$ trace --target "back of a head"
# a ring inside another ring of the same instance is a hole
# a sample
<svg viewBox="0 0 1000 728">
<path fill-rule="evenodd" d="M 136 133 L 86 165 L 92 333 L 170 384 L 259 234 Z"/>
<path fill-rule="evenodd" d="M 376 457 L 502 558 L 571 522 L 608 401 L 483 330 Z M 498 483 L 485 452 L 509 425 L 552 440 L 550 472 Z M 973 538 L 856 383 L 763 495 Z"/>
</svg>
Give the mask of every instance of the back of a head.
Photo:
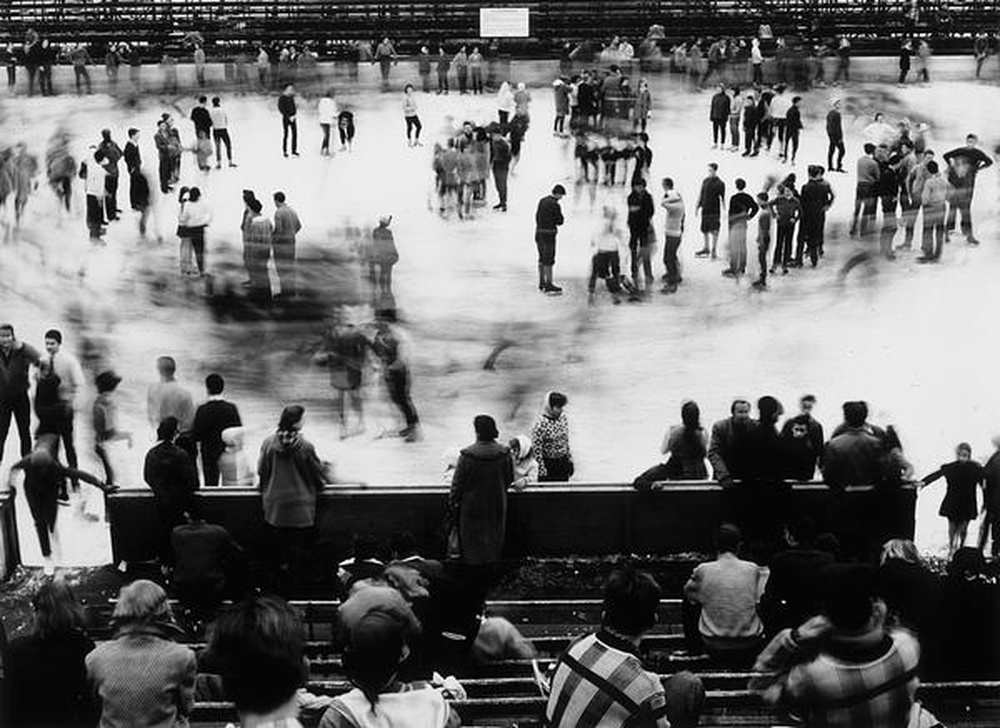
<svg viewBox="0 0 1000 728">
<path fill-rule="evenodd" d="M 291 430 L 301 421 L 304 414 L 304 408 L 299 405 L 289 405 L 284 408 L 279 419 L 278 430 L 283 432 Z"/>
<path fill-rule="evenodd" d="M 921 564 L 921 559 L 913 540 L 895 538 L 886 541 L 882 548 L 880 556 L 880 563 L 884 565 L 886 561 L 893 560 L 903 561 L 915 564 Z"/>
<path fill-rule="evenodd" d="M 790 520 L 786 525 L 788 533 L 798 546 L 803 547 L 807 547 L 812 546 L 816 538 L 816 528 L 815 523 L 812 518 L 805 514 L 800 514 Z"/>
<path fill-rule="evenodd" d="M 222 393 L 224 389 L 224 380 L 222 376 L 216 373 L 212 373 L 207 376 L 205 382 L 207 391 L 209 395 L 218 395 Z"/>
<path fill-rule="evenodd" d="M 715 549 L 718 554 L 727 553 L 736 554 L 739 550 L 742 540 L 742 534 L 739 528 L 733 524 L 729 523 L 722 523 L 716 531 L 714 538 Z"/>
<path fill-rule="evenodd" d="M 178 431 L 179 425 L 177 418 L 172 416 L 168 416 L 161 421 L 157 427 L 157 438 L 164 441 L 173 439 L 176 435 Z"/>
<path fill-rule="evenodd" d="M 819 575 L 825 613 L 835 628 L 850 631 L 858 631 L 865 627 L 871 618 L 873 602 L 878 593 L 874 569 L 867 565 L 857 564 L 833 564 L 823 568 Z"/>
<path fill-rule="evenodd" d="M 844 402 L 842 409 L 843 409 L 844 421 L 848 427 L 856 428 L 864 425 L 867 413 L 866 408 L 862 406 L 862 403 L 855 401 Z"/>
<path fill-rule="evenodd" d="M 42 638 L 65 634 L 77 629 L 82 629 L 85 625 L 84 611 L 76 599 L 71 588 L 61 579 L 55 579 L 42 584 L 31 599 L 34 610 L 34 634 Z"/>
<path fill-rule="evenodd" d="M 562 407 L 566 405 L 569 399 L 563 394 L 559 392 L 551 392 L 548 397 L 548 405 L 551 407 Z"/>
<path fill-rule="evenodd" d="M 602 626 L 628 636 L 638 636 L 653 627 L 656 622 L 657 609 L 661 595 L 661 589 L 651 575 L 630 568 L 613 571 L 606 583 L 604 593 Z"/>
<path fill-rule="evenodd" d="M 176 362 L 172 357 L 166 356 L 162 356 L 157 359 L 157 369 L 160 374 L 166 376 L 173 376 L 176 371 Z"/>
<path fill-rule="evenodd" d="M 273 711 L 288 702 L 305 682 L 306 672 L 302 624 L 296 612 L 283 599 L 267 596 L 245 601 L 222 612 L 212 631 L 209 651 L 221 674 L 226 697 L 233 702 L 241 713 L 265 714 Z"/>
<path fill-rule="evenodd" d="M 141 579 L 135 581 L 128 585 L 121 588 L 117 602 L 113 612 L 112 618 L 117 626 L 132 624 L 149 624 L 162 620 L 172 620 L 172 615 L 164 588 L 149 580 Z"/>
<path fill-rule="evenodd" d="M 776 423 L 783 410 L 781 403 L 775 397 L 766 395 L 760 398 L 757 403 L 760 421 L 762 425 L 770 425 Z"/>
<path fill-rule="evenodd" d="M 486 442 L 494 440 L 498 437 L 498 430 L 494 418 L 488 415 L 477 415 L 474 419 L 474 429 L 477 440 Z"/>
<path fill-rule="evenodd" d="M 981 575 L 985 569 L 986 563 L 982 552 L 977 548 L 963 546 L 955 551 L 947 568 L 948 577 L 956 579 L 967 579 Z"/>
<path fill-rule="evenodd" d="M 358 561 L 378 558 L 380 549 L 380 544 L 378 539 L 373 535 L 360 533 L 354 535 L 353 542 L 353 557 Z"/>
<path fill-rule="evenodd" d="M 681 416 L 684 427 L 689 430 L 696 430 L 701 428 L 700 419 L 700 410 L 698 404 L 691 400 L 683 402 L 681 409 Z"/>
<path fill-rule="evenodd" d="M 395 559 L 403 559 L 417 554 L 417 549 L 416 540 L 413 534 L 408 531 L 394 533 L 390 540 L 390 547 Z"/>
</svg>

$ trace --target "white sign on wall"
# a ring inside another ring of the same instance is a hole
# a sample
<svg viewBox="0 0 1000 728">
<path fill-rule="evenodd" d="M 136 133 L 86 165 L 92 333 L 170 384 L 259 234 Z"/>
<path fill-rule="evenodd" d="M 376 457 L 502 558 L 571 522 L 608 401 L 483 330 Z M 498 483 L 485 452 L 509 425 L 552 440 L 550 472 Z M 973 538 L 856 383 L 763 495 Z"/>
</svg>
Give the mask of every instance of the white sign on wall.
<svg viewBox="0 0 1000 728">
<path fill-rule="evenodd" d="M 529 37 L 529 8 L 480 8 L 480 37 L 486 38 L 493 37 L 510 37 L 524 38 Z"/>
</svg>

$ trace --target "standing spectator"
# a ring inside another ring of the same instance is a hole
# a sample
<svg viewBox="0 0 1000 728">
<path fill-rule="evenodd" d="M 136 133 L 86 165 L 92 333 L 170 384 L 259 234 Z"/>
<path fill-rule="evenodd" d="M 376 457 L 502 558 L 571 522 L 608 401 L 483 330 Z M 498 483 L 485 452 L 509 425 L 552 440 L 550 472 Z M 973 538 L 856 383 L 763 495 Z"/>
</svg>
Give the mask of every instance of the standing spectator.
<svg viewBox="0 0 1000 728">
<path fill-rule="evenodd" d="M 823 253 L 826 212 L 830 209 L 836 198 L 831 186 L 823 177 L 823 167 L 816 165 L 809 165 L 808 170 L 809 179 L 802 188 L 800 197 L 801 213 L 800 229 L 795 258 L 795 267 L 801 267 L 803 263 L 803 245 L 814 268 L 819 260 Z"/>
<path fill-rule="evenodd" d="M 282 144 L 283 156 L 288 158 L 288 141 L 289 131 L 291 132 L 292 142 L 292 156 L 299 156 L 297 150 L 297 127 L 296 114 L 297 114 L 294 88 L 291 84 L 287 84 L 284 89 L 278 100 L 278 108 L 282 118 L 282 127 L 283 131 Z"/>
<path fill-rule="evenodd" d="M 949 558 L 966 543 L 968 523 L 976 518 L 978 511 L 976 496 L 977 489 L 983 485 L 985 475 L 983 467 L 972 459 L 971 445 L 962 442 L 956 447 L 956 460 L 943 465 L 937 470 L 921 479 L 917 487 L 921 489 L 942 477 L 946 479 L 947 491 L 939 509 L 939 515 L 948 519 L 949 544 Z"/>
<path fill-rule="evenodd" d="M 921 205 L 923 210 L 922 255 L 917 259 L 918 263 L 938 262 L 943 251 L 943 246 L 946 239 L 946 206 L 948 197 L 952 192 L 947 180 L 939 172 L 937 162 L 932 159 L 925 163 L 926 175 L 922 180 Z"/>
<path fill-rule="evenodd" d="M 176 381 L 176 362 L 172 357 L 162 356 L 157 358 L 156 365 L 159 382 L 150 386 L 147 393 L 147 420 L 154 429 L 167 417 L 176 417 L 181 432 L 190 432 L 194 419 L 195 409 L 191 392 Z"/>
<path fill-rule="evenodd" d="M 648 82 L 644 77 L 639 80 L 633 108 L 633 128 L 641 133 L 645 133 L 652 108 L 652 100 Z"/>
<path fill-rule="evenodd" d="M 794 195 L 791 186 L 779 185 L 778 190 L 778 197 L 770 204 L 776 220 L 776 246 L 771 271 L 774 275 L 780 263 L 783 275 L 787 273 L 789 265 L 792 261 L 792 248 L 795 227 L 801 217 L 801 205 Z"/>
<path fill-rule="evenodd" d="M 703 480 L 708 478 L 705 462 L 708 442 L 706 434 L 700 423 L 700 411 L 696 402 L 688 400 L 682 404 L 681 411 L 682 424 L 670 427 L 663 439 L 660 450 L 663 455 L 669 454 L 668 460 L 647 470 L 635 479 L 633 486 L 638 490 L 659 489 L 658 481 Z"/>
<path fill-rule="evenodd" d="M 361 434 L 365 431 L 362 394 L 361 387 L 370 344 L 362 332 L 349 321 L 344 310 L 339 308 L 335 310 L 332 325 L 325 334 L 323 344 L 324 352 L 315 358 L 316 363 L 325 363 L 329 368 L 331 385 L 335 392 L 335 406 L 340 426 L 340 439 Z M 349 427 L 347 412 L 348 400 L 351 408 L 355 413 L 357 422 L 355 429 Z"/>
<path fill-rule="evenodd" d="M 448 72 L 450 67 L 451 61 L 447 55 L 443 46 L 439 46 L 436 65 L 437 77 L 437 94 L 448 94 Z"/>
<path fill-rule="evenodd" d="M 172 191 L 172 169 L 171 142 L 167 125 L 165 118 L 157 122 L 157 131 L 154 136 L 154 142 L 158 152 L 158 174 L 161 192 L 166 194 Z"/>
<path fill-rule="evenodd" d="M 812 480 L 818 460 L 823 453 L 824 443 L 824 434 L 822 425 L 811 415 L 817 399 L 814 395 L 808 394 L 799 398 L 800 414 L 786 420 L 782 428 L 782 437 L 786 443 L 786 452 L 788 459 L 787 477 L 792 480 L 805 481 Z"/>
<path fill-rule="evenodd" d="M 745 100 L 738 85 L 731 88 L 732 96 L 730 102 L 729 121 L 730 143 L 729 150 L 734 152 L 739 150 L 740 146 L 740 126 L 741 118 L 745 102 Z"/>
<path fill-rule="evenodd" d="M 652 229 L 652 221 L 655 209 L 653 199 L 647 190 L 645 181 L 641 176 L 633 179 L 632 190 L 627 198 L 628 210 L 629 246 L 632 283 L 638 288 L 640 261 L 644 270 L 645 278 L 644 292 L 648 295 L 651 291 L 653 281 L 652 264 L 650 257 L 652 247 L 649 240 Z"/>
<path fill-rule="evenodd" d="M 715 535 L 716 560 L 697 565 L 684 588 L 685 604 L 700 606 L 696 635 L 693 614 L 685 619 L 685 642 L 698 653 L 697 647 L 701 642 L 712 657 L 725 663 L 750 663 L 760 649 L 764 630 L 756 608 L 764 587 L 763 572 L 757 564 L 740 559 L 738 555 L 742 542 L 742 534 L 735 525 L 724 523 L 718 529 Z"/>
<path fill-rule="evenodd" d="M 285 300 L 295 297 L 297 289 L 296 254 L 296 236 L 302 226 L 298 216 L 294 209 L 287 205 L 284 192 L 278 191 L 273 196 L 275 207 L 272 240 L 272 252 L 280 283 L 280 296 Z"/>
<path fill-rule="evenodd" d="M 260 44 L 256 59 L 256 63 L 258 74 L 259 85 L 262 90 L 268 88 L 268 78 L 270 63 L 270 58 L 268 53 L 264 46 Z"/>
<path fill-rule="evenodd" d="M 188 452 L 177 444 L 178 422 L 174 416 L 167 416 L 158 424 L 156 433 L 157 443 L 147 452 L 144 463 L 143 478 L 154 494 L 157 527 L 156 550 L 162 568 L 173 564 L 173 555 L 170 539 L 172 528 L 185 522 L 184 514 L 192 512 L 194 505 L 194 493 L 199 489 L 199 480 L 194 460 Z"/>
<path fill-rule="evenodd" d="M 498 89 L 497 94 L 498 120 L 501 125 L 506 125 L 509 121 L 511 115 L 515 108 L 514 94 L 507 81 L 503 81 Z"/>
<path fill-rule="evenodd" d="M 876 214 L 877 192 L 881 174 L 879 165 L 874 157 L 876 149 L 875 145 L 869 142 L 864 145 L 865 154 L 857 161 L 857 178 L 855 203 L 850 233 L 853 236 L 859 233 L 863 237 L 869 233 L 874 226 Z"/>
<path fill-rule="evenodd" d="M 257 468 L 263 503 L 264 519 L 276 537 L 276 554 L 279 570 L 283 576 L 296 572 L 304 565 L 315 532 L 317 499 L 319 493 L 331 479 L 329 464 L 321 461 L 312 444 L 300 434 L 303 426 L 304 408 L 296 404 L 284 407 L 276 432 L 262 442 Z"/>
<path fill-rule="evenodd" d="M 113 95 L 117 88 L 119 69 L 122 59 L 120 52 L 113 44 L 108 46 L 105 56 L 105 67 L 108 83 L 109 90 Z"/>
<path fill-rule="evenodd" d="M 743 108 L 743 122 L 744 148 L 743 157 L 756 156 L 759 154 L 759 129 L 762 119 L 759 111 L 755 94 L 749 91 L 746 96 Z"/>
<path fill-rule="evenodd" d="M 843 75 L 845 82 L 850 82 L 849 73 L 849 69 L 851 57 L 851 44 L 846 36 L 841 36 L 838 43 L 837 50 L 838 62 L 833 81 L 835 86 Z"/>
<path fill-rule="evenodd" d="M 905 85 L 906 79 L 911 67 L 911 60 L 913 53 L 912 39 L 906 38 L 903 42 L 900 48 L 899 59 L 899 74 L 898 85 L 901 87 Z"/>
<path fill-rule="evenodd" d="M 103 706 L 100 724 L 104 726 L 181 726 L 187 724 L 194 708 L 196 661 L 194 651 L 173 641 L 182 632 L 175 622 L 164 590 L 152 581 L 141 579 L 121 588 L 112 617 L 116 630 L 116 638 L 103 643 L 86 657 L 87 676 Z"/>
<path fill-rule="evenodd" d="M 665 210 L 664 246 L 665 286 L 662 292 L 667 293 L 676 292 L 678 286 L 682 281 L 678 256 L 678 250 L 680 246 L 684 228 L 685 213 L 683 200 L 679 192 L 674 189 L 674 184 L 672 178 L 663 178 L 662 183 L 664 195 L 661 205 Z"/>
<path fill-rule="evenodd" d="M 555 262 L 557 229 L 565 222 L 559 203 L 565 195 L 565 188 L 558 184 L 553 187 L 551 194 L 544 197 L 539 201 L 536 211 L 535 220 L 535 239 L 538 256 L 539 290 L 547 294 L 561 294 L 562 288 L 553 284 L 552 277 L 552 270 Z"/>
<path fill-rule="evenodd" d="M 732 486 L 735 480 L 741 480 L 747 477 L 752 456 L 751 447 L 757 422 L 750 417 L 751 406 L 748 400 L 736 399 L 731 406 L 731 417 L 718 421 L 713 425 L 708 453 L 708 458 L 713 470 L 713 478 L 724 487 Z"/>
<path fill-rule="evenodd" d="M 729 268 L 723 272 L 723 276 L 738 278 L 745 274 L 747 261 L 747 230 L 749 221 L 753 219 L 759 211 L 759 207 L 752 197 L 745 192 L 746 181 L 739 177 L 735 182 L 736 192 L 730 199 L 728 214 L 728 232 Z"/>
<path fill-rule="evenodd" d="M 3 456 L 12 415 L 19 435 L 21 458 L 31 453 L 32 445 L 30 429 L 29 366 L 39 364 L 41 356 L 35 348 L 17 339 L 11 323 L 0 323 L 0 462 Z"/>
<path fill-rule="evenodd" d="M 731 108 L 731 101 L 726 91 L 725 84 L 720 83 L 717 92 L 712 96 L 710 107 L 710 119 L 712 126 L 713 143 L 712 148 L 724 148 L 726 140 L 726 126 L 728 121 Z"/>
<path fill-rule="evenodd" d="M 717 245 L 721 223 L 721 210 L 725 200 L 725 183 L 717 177 L 718 164 L 713 162 L 708 165 L 708 176 L 703 180 L 698 202 L 696 206 L 696 213 L 701 213 L 701 229 L 704 239 L 704 247 L 696 253 L 696 257 L 705 257 L 710 255 L 713 260 L 717 258 Z"/>
<path fill-rule="evenodd" d="M 452 62 L 455 67 L 457 80 L 460 94 L 464 96 L 467 92 L 468 82 L 469 61 L 467 53 L 466 46 L 463 45 L 454 56 Z"/>
<path fill-rule="evenodd" d="M 81 163 L 80 174 L 85 180 L 84 186 L 86 195 L 86 221 L 91 242 L 101 243 L 101 238 L 106 231 L 105 226 L 105 205 L 104 201 L 107 190 L 107 174 L 105 168 L 107 161 L 102 151 L 98 149 L 91 155 L 90 159 Z"/>
<path fill-rule="evenodd" d="M 185 231 L 198 269 L 191 272 L 204 276 L 206 272 L 205 261 L 205 232 L 212 219 L 211 211 L 202 200 L 201 191 L 198 187 L 193 187 L 188 191 L 188 195 L 182 206 L 179 218 L 179 227 Z M 182 255 L 182 261 L 190 265 L 190 257 L 185 262 Z"/>
<path fill-rule="evenodd" d="M 771 242 L 772 212 L 771 202 L 765 190 L 757 194 L 757 201 L 759 210 L 758 217 L 757 257 L 759 276 L 758 280 L 753 283 L 753 288 L 759 291 L 766 290 L 766 284 L 768 268 L 767 263 L 768 254 Z"/>
<path fill-rule="evenodd" d="M 337 122 L 338 108 L 336 100 L 334 98 L 334 90 L 331 88 L 326 91 L 323 97 L 319 100 L 317 112 L 320 125 L 323 136 L 320 149 L 321 156 L 331 156 L 330 149 L 330 142 L 331 130 Z"/>
<path fill-rule="evenodd" d="M 122 149 L 113 141 L 109 128 L 101 131 L 102 140 L 97 149 L 103 154 L 106 161 L 105 170 L 105 194 L 104 199 L 106 216 L 109 221 L 118 220 L 120 211 L 117 201 L 117 196 L 119 185 L 119 162 L 123 155 Z"/>
<path fill-rule="evenodd" d="M 87 66 L 92 63 L 87 47 L 83 44 L 79 44 L 70 52 L 69 57 L 73 65 L 76 90 L 78 94 L 82 94 L 82 85 L 86 84 L 87 94 L 92 94 L 92 86 Z"/>
<path fill-rule="evenodd" d="M 84 386 L 83 370 L 77 357 L 62 348 L 63 338 L 60 330 L 52 329 L 45 333 L 44 342 L 48 363 L 52 372 L 59 379 L 57 416 L 54 421 L 55 425 L 54 430 L 61 440 L 65 451 L 66 461 L 71 468 L 78 468 L 78 463 L 74 440 L 74 421 L 78 395 Z M 79 490 L 79 484 L 74 478 L 72 482 L 74 492 Z"/>
<path fill-rule="evenodd" d="M 551 392 L 546 396 L 545 406 L 533 425 L 530 436 L 539 461 L 539 482 L 567 482 L 573 475 L 575 468 L 570 447 L 568 420 L 564 411 L 568 398 L 560 392 Z"/>
<path fill-rule="evenodd" d="M 237 167 L 232 158 L 232 145 L 228 129 L 228 117 L 226 112 L 221 106 L 220 97 L 216 96 L 212 98 L 212 106 L 209 110 L 212 132 L 214 140 L 217 164 L 216 169 L 221 169 L 222 144 L 224 144 L 229 167 Z"/>
<path fill-rule="evenodd" d="M 750 59 L 752 70 L 752 76 L 751 83 L 758 87 L 763 86 L 763 75 L 762 71 L 763 63 L 763 57 L 759 39 L 755 37 L 751 40 Z"/>
<path fill-rule="evenodd" d="M 830 171 L 844 172 L 843 165 L 843 159 L 845 152 L 843 137 L 842 119 L 840 109 L 841 100 L 834 97 L 831 107 L 826 116 L 826 130 L 828 138 L 827 167 Z M 834 150 L 838 153 L 837 164 L 834 168 L 833 160 Z"/>
<path fill-rule="evenodd" d="M 375 296 L 392 295 L 392 268 L 398 261 L 399 257 L 390 225 L 392 220 L 392 215 L 380 217 L 378 226 L 372 232 L 372 263 L 376 268 L 375 282 L 376 286 Z"/>
<path fill-rule="evenodd" d="M 473 46 L 472 51 L 469 55 L 469 65 L 471 76 L 472 93 L 480 96 L 483 92 L 483 78 L 482 74 L 483 56 L 479 50 L 478 46 Z"/>
<path fill-rule="evenodd" d="M 210 487 L 218 486 L 219 481 L 219 459 L 225 449 L 222 439 L 222 432 L 230 427 L 242 427 L 241 419 L 236 405 L 222 398 L 225 382 L 221 374 L 213 373 L 207 376 L 205 382 L 208 398 L 206 402 L 198 406 L 194 418 L 191 435 L 194 441 L 200 443 L 201 460 L 205 486 Z"/>
<path fill-rule="evenodd" d="M 422 125 L 419 118 L 417 105 L 412 84 L 406 84 L 404 90 L 403 109 L 408 146 L 422 146 L 420 140 L 420 136 Z"/>
<path fill-rule="evenodd" d="M 429 93 L 431 89 L 430 77 L 432 60 L 428 47 L 424 44 L 420 49 L 417 59 L 418 65 L 418 74 L 421 79 L 422 92 Z"/>
<path fill-rule="evenodd" d="M 569 112 L 570 88 L 562 79 L 556 79 L 553 83 L 555 107 L 555 119 L 553 127 L 553 136 L 560 137 L 565 136 L 565 119 Z"/>
<path fill-rule="evenodd" d="M 961 215 L 961 228 L 968 244 L 973 245 L 979 244 L 973 233 L 971 206 L 974 194 L 976 178 L 978 172 L 992 165 L 994 161 L 978 147 L 978 137 L 974 134 L 968 134 L 966 138 L 966 146 L 957 148 L 945 153 L 943 157 L 948 164 L 948 181 L 952 187 L 949 203 L 946 231 L 949 236 L 954 230 L 957 215 Z"/>
<path fill-rule="evenodd" d="M 802 100 L 800 96 L 794 96 L 791 100 L 791 104 L 786 113 L 784 128 L 784 138 L 781 153 L 781 161 L 789 161 L 788 148 L 791 147 L 791 154 L 790 161 L 793 166 L 795 163 L 795 158 L 798 151 L 800 132 L 803 127 L 801 116 L 801 110 L 798 103 Z"/>
<path fill-rule="evenodd" d="M 491 134 L 489 159 L 499 200 L 492 209 L 507 212 L 508 181 L 509 171 L 512 157 L 509 143 L 505 139 L 499 126 L 494 125 Z"/>
<path fill-rule="evenodd" d="M 379 63 L 382 83 L 382 90 L 387 91 L 389 87 L 390 68 L 397 62 L 397 55 L 394 46 L 388 37 L 384 37 L 376 48 L 375 52 L 374 63 Z"/>
<path fill-rule="evenodd" d="M 85 658 L 95 647 L 94 643 L 85 633 L 85 613 L 70 588 L 62 578 L 42 583 L 32 597 L 33 623 L 30 631 L 12 640 L 5 651 L 4 662 L 5 674 L 6 714 L 13 728 L 46 728 L 50 726 L 64 726 L 68 728 L 81 728 L 95 725 L 98 715 L 87 679 Z"/>
<path fill-rule="evenodd" d="M 821 582 L 819 576 L 821 569 L 835 561 L 831 554 L 817 548 L 815 523 L 805 515 L 789 520 L 784 529 L 784 542 L 787 547 L 776 554 L 771 561 L 765 588 L 760 600 L 757 611 L 764 623 L 766 634 L 773 637 L 780 630 L 797 626 L 821 612 L 820 590 Z"/>
<path fill-rule="evenodd" d="M 193 54 L 193 59 L 195 68 L 196 80 L 198 86 L 204 88 L 206 84 L 205 72 L 206 60 L 206 54 L 201 44 L 195 46 Z"/>
<path fill-rule="evenodd" d="M 867 407 L 859 402 L 845 402 L 843 406 L 844 424 L 826 445 L 822 463 L 823 479 L 832 490 L 840 491 L 847 485 L 871 485 L 881 481 L 883 474 L 883 466 L 887 454 L 882 439 L 866 426 Z"/>
<path fill-rule="evenodd" d="M 653 728 L 689 728 L 697 725 L 706 694 L 701 679 L 687 671 L 678 672 L 665 681 L 645 669 L 639 650 L 642 635 L 656 625 L 661 589 L 650 574 L 629 570 L 615 570 L 608 579 L 604 593 L 601 629 L 596 633 L 575 641 L 556 663 L 546 710 L 546 724 L 555 728 L 620 728 L 631 725 L 641 725 Z"/>
<path fill-rule="evenodd" d="M 763 691 L 767 701 L 803 716 L 807 725 L 852 726 L 864 723 L 871 725 L 905 725 L 909 719 L 917 682 L 916 672 L 920 649 L 915 637 L 907 631 L 886 629 L 885 606 L 879 597 L 873 569 L 861 565 L 833 564 L 822 570 L 823 613 L 795 628 L 782 630 L 760 655 L 753 671 L 764 674 L 751 680 L 751 688 Z"/>
<path fill-rule="evenodd" d="M 125 440 L 130 448 L 132 447 L 132 433 L 120 429 L 118 423 L 117 404 L 114 393 L 122 379 L 114 371 L 106 370 L 97 375 L 95 382 L 98 394 L 94 402 L 92 412 L 92 421 L 95 437 L 95 451 L 105 471 L 105 481 L 110 487 L 116 484 L 114 469 L 111 463 L 110 454 L 106 445 L 111 442 Z"/>
<path fill-rule="evenodd" d="M 210 111 L 207 105 L 207 97 L 203 95 L 198 98 L 198 105 L 193 108 L 190 114 L 190 119 L 195 127 L 196 136 L 203 134 L 209 138 L 213 127 L 213 123 Z"/>
<path fill-rule="evenodd" d="M 246 208 L 243 225 L 245 241 L 245 261 L 248 272 L 251 297 L 267 302 L 271 301 L 271 284 L 267 266 L 271 255 L 273 226 L 271 221 L 261 215 L 262 203 L 251 194 L 247 196 L 245 191 L 244 196 Z"/>
</svg>

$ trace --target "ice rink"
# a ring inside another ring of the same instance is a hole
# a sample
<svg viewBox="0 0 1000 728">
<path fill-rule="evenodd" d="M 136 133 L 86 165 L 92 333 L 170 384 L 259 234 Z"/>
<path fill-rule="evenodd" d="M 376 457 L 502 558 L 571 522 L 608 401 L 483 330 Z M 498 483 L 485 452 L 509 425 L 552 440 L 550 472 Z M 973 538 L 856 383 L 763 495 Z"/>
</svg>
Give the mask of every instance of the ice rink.
<svg viewBox="0 0 1000 728">
<path fill-rule="evenodd" d="M 654 158 L 651 178 L 672 177 L 687 204 L 688 222 L 681 250 L 685 282 L 677 294 L 617 307 L 600 288 L 594 308 L 586 304 L 591 241 L 604 203 L 625 211 L 626 186 L 576 194 L 571 141 L 552 137 L 553 98 L 550 86 L 532 88 L 531 124 L 510 190 L 509 213 L 479 207 L 470 221 L 439 217 L 433 197 L 432 147 L 468 119 L 484 123 L 495 119 L 495 97 L 418 95 L 425 146 L 406 145 L 400 94 L 342 93 L 340 104 L 355 111 L 357 132 L 353 151 L 322 159 L 314 99 L 299 101 L 300 158 L 282 158 L 280 120 L 273 97 L 224 95 L 238 168 L 199 174 L 191 154 L 185 154 L 180 184 L 200 186 L 215 216 L 206 236 L 210 272 L 239 256 L 242 189 L 254 189 L 271 214 L 270 193 L 282 189 L 304 223 L 299 248 L 346 251 L 345 227 L 371 228 L 379 215 L 391 214 L 400 260 L 394 271 L 394 288 L 413 372 L 413 397 L 422 421 L 423 439 L 415 444 L 377 435 L 399 425 L 377 372 L 365 380 L 367 433 L 339 440 L 327 372 L 310 361 L 323 332 L 322 324 L 222 323 L 213 320 L 197 285 L 184 282 L 177 271 L 176 197 L 157 199 L 158 227 L 164 242 L 140 241 L 131 211 L 110 227 L 104 248 L 88 241 L 81 184 L 77 184 L 72 215 L 62 216 L 42 174 L 21 228 L 0 244 L 0 307 L 21 338 L 40 348 L 46 328 L 62 328 L 68 348 L 80 354 L 80 332 L 102 345 L 104 360 L 124 377 L 119 399 L 124 428 L 135 433 L 135 447 L 115 449 L 123 484 L 141 486 L 141 458 L 154 439 L 145 417 L 145 391 L 156 380 L 155 357 L 168 353 L 178 361 L 178 379 L 202 400 L 204 375 L 217 370 L 227 378 L 227 397 L 239 405 L 248 432 L 247 453 L 253 463 L 260 441 L 274 429 L 283 404 L 303 403 L 308 411 L 305 432 L 346 483 L 441 483 L 446 458 L 473 440 L 472 419 L 478 412 L 496 415 L 504 439 L 528 432 L 547 390 L 566 392 L 578 480 L 625 483 L 656 462 L 664 430 L 679 421 L 682 399 L 697 400 L 705 427 L 726 415 L 733 396 L 775 395 L 791 415 L 806 391 L 819 397 L 816 414 L 829 433 L 840 420 L 841 401 L 865 398 L 878 425 L 895 424 L 919 478 L 951 459 L 957 442 L 969 441 L 980 463 L 989 456 L 991 437 L 1000 432 L 1000 391 L 990 374 L 1000 351 L 991 329 L 1000 305 L 996 170 L 980 174 L 973 210 L 981 246 L 971 249 L 956 235 L 937 266 L 918 266 L 913 252 L 838 282 L 837 269 L 861 245 L 845 235 L 854 197 L 854 164 L 861 151 L 861 132 L 874 110 L 931 124 L 931 146 L 940 155 L 977 131 L 986 150 L 993 151 L 1000 88 L 952 81 L 904 88 L 861 85 L 803 93 L 804 138 L 796 167 L 781 164 L 773 155 L 749 159 L 711 148 L 709 92 L 691 93 L 669 75 L 652 80 L 654 110 L 649 129 Z M 838 198 L 828 217 L 826 256 L 818 267 L 771 278 L 766 293 L 721 276 L 724 263 L 693 258 L 701 241 L 693 209 L 707 162 L 717 161 L 728 192 L 737 176 L 755 193 L 768 175 L 795 171 L 802 185 L 807 163 L 826 164 L 825 115 L 831 95 L 843 97 L 849 175 L 828 174 Z M 47 141 L 59 122 L 68 126 L 78 160 L 106 127 L 123 147 L 128 126 L 140 128 L 144 167 L 155 176 L 154 124 L 164 110 L 173 113 L 186 146 L 192 144 L 191 99 L 147 97 L 128 107 L 98 94 L 90 97 L 3 98 L 1 128 L 5 145 L 23 140 L 43 163 Z M 554 277 L 566 294 L 553 298 L 537 292 L 533 235 L 535 204 L 557 182 L 568 187 Z M 106 525 L 64 507 L 59 518 L 66 563 L 103 564 L 110 558 Z M 945 552 L 947 523 L 936 514 L 944 488 L 943 481 L 920 495 L 916 542 L 928 553 Z M 77 444 L 84 470 L 97 468 L 89 422 L 93 390 L 84 393 L 77 417 Z M 27 508 L 18 498 L 24 562 L 41 561 Z M 358 271 L 348 262 L 328 281 L 349 288 Z M 512 341 L 491 372 L 482 367 L 495 344 Z M 17 437 L 11 431 L 0 477 L 17 455 Z M 353 315 L 365 322 L 371 313 L 360 306 Z M 125 174 L 119 205 L 128 208 Z M 654 222 L 662 239 L 662 212 Z"/>
</svg>

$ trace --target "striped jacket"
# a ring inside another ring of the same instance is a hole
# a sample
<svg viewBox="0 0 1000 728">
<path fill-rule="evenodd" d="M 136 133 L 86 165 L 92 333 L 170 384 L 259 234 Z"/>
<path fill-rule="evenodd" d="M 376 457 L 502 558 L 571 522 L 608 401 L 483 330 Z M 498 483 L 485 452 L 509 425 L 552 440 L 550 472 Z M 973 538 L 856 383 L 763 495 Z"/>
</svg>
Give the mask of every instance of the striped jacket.
<svg viewBox="0 0 1000 728">
<path fill-rule="evenodd" d="M 552 688 L 546 711 L 546 725 L 552 728 L 615 728 L 619 726 L 636 726 L 668 728 L 664 688 L 658 676 L 645 670 L 635 647 L 631 642 L 603 630 L 576 642 L 559 658 L 552 683 Z"/>
</svg>

